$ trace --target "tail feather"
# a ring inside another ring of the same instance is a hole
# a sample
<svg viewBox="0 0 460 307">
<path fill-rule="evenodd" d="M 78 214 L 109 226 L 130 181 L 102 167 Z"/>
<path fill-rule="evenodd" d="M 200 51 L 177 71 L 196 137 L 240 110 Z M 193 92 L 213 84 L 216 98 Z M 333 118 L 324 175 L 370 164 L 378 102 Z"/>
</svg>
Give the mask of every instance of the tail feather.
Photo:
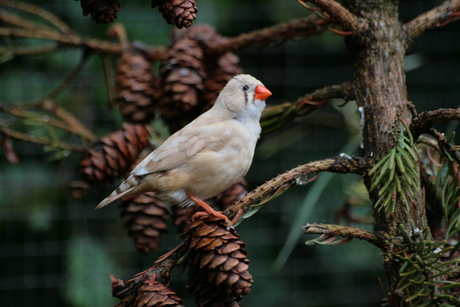
<svg viewBox="0 0 460 307">
<path fill-rule="evenodd" d="M 135 193 L 135 191 L 139 183 L 138 179 L 134 177 L 133 178 L 129 178 L 120 184 L 120 186 L 116 189 L 107 197 L 98 204 L 95 208 L 95 210 L 97 210 L 123 197 L 128 196 Z"/>
</svg>

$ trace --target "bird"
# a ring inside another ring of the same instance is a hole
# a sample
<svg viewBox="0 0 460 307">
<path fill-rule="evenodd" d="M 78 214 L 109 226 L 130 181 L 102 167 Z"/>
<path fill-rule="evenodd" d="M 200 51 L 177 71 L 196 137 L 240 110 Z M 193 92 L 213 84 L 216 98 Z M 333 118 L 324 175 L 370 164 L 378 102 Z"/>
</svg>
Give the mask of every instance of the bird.
<svg viewBox="0 0 460 307">
<path fill-rule="evenodd" d="M 260 121 L 261 114 L 265 107 L 265 100 L 272 94 L 259 80 L 248 74 L 241 74 L 235 76 L 227 83 L 219 94 L 213 107 L 172 135 L 146 157 L 135 167 L 124 181 L 107 197 L 99 203 L 95 209 L 99 209 L 120 198 L 145 192 L 155 192 L 157 197 L 172 206 L 188 207 L 196 204 L 202 207 L 207 213 L 223 218 L 228 222 L 228 218 L 220 212 L 214 210 L 204 201 L 215 196 L 229 187 L 247 173 L 253 159 L 256 144 L 261 132 Z"/>
</svg>

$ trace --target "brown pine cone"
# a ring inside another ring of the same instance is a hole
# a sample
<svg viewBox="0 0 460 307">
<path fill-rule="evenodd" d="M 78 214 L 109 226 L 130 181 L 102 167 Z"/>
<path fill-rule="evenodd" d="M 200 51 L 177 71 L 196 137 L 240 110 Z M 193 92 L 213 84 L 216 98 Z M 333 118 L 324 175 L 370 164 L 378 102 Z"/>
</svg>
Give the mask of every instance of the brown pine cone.
<svg viewBox="0 0 460 307">
<path fill-rule="evenodd" d="M 220 56 L 217 60 L 212 58 L 206 62 L 207 70 L 207 74 L 208 76 L 204 82 L 204 90 L 201 95 L 200 100 L 202 104 L 202 112 L 209 110 L 213 105 L 219 94 L 228 81 L 232 79 L 234 76 L 242 73 L 242 70 L 239 65 L 239 58 L 233 53 L 229 52 Z"/>
<path fill-rule="evenodd" d="M 125 51 L 117 61 L 116 82 L 115 92 L 116 90 L 115 102 L 119 105 L 122 116 L 126 121 L 134 123 L 146 123 L 153 119 L 157 100 L 160 93 L 158 81 L 152 70 L 152 65 L 141 51 L 132 46 Z"/>
<path fill-rule="evenodd" d="M 160 69 L 161 83 L 163 90 L 163 96 L 160 102 L 159 111 L 166 123 L 170 128 L 171 132 L 177 131 L 194 118 L 199 115 L 198 110 L 199 94 L 203 89 L 203 81 L 206 76 L 203 61 L 203 51 L 195 41 L 187 37 L 181 37 L 172 44 L 164 60 Z"/>
<path fill-rule="evenodd" d="M 155 274 L 149 275 L 150 274 L 145 274 L 140 282 L 129 289 L 127 294 L 123 293 L 121 296 L 118 292 L 116 294 L 114 291 L 112 295 L 123 300 L 115 307 L 183 307 L 183 300 L 176 295 L 176 293 L 158 281 Z M 118 285 L 124 283 L 112 276 L 112 290 L 116 289 L 116 292 L 120 289 Z"/>
<path fill-rule="evenodd" d="M 161 234 L 167 232 L 167 222 L 165 221 L 169 219 L 169 213 L 164 203 L 156 197 L 153 192 L 147 192 L 136 195 L 126 197 L 122 199 L 121 209 L 122 208 L 121 214 L 130 237 L 134 239 L 139 250 L 145 253 L 158 249 L 161 238 Z"/>
<path fill-rule="evenodd" d="M 241 300 L 242 296 L 248 294 L 253 280 L 251 275 L 248 271 L 248 265 L 249 261 L 246 257 L 245 245 L 240 239 L 234 228 L 227 225 L 223 219 L 213 216 L 206 215 L 197 217 L 192 223 L 188 232 L 190 260 L 189 265 L 190 291 L 196 298 L 197 306 L 238 306 L 237 302 Z"/>
<path fill-rule="evenodd" d="M 225 210 L 232 205 L 238 200 L 243 197 L 247 194 L 247 183 L 244 178 L 240 178 L 238 181 L 221 193 L 214 197 L 214 200 L 221 210 Z"/>
<path fill-rule="evenodd" d="M 149 145 L 149 132 L 145 125 L 137 124 L 124 124 L 121 129 L 101 138 L 95 142 L 84 156 L 80 162 L 80 173 L 84 181 L 92 185 L 101 184 L 109 182 L 116 178 L 123 176 L 129 170 L 131 166 L 136 160 L 140 152 Z"/>
<path fill-rule="evenodd" d="M 120 6 L 118 0 L 81 0 L 81 6 L 83 11 L 83 15 L 86 16 L 91 13 L 91 18 L 97 22 L 95 23 L 99 23 L 106 24 L 112 22 L 117 18 L 117 14 L 120 10 Z"/>
<path fill-rule="evenodd" d="M 175 206 L 173 207 L 172 208 L 172 216 L 173 224 L 179 232 L 179 233 L 183 233 L 187 231 L 188 230 L 191 223 L 191 212 L 196 209 L 195 206 L 187 207 L 183 207 Z"/>
<path fill-rule="evenodd" d="M 152 7 L 159 6 L 159 10 L 162 14 L 168 24 L 174 24 L 180 29 L 184 27 L 188 28 L 192 25 L 192 21 L 196 19 L 197 8 L 195 0 L 166 0 L 160 1 L 156 0 L 152 0 Z"/>
</svg>

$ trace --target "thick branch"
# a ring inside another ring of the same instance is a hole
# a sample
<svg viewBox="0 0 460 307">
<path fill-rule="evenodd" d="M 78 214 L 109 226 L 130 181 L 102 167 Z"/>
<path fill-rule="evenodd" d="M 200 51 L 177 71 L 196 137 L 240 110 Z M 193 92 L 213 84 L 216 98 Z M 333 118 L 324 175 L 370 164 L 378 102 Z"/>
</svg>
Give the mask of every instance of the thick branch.
<svg viewBox="0 0 460 307">
<path fill-rule="evenodd" d="M 412 39 L 420 35 L 427 30 L 440 26 L 451 18 L 450 14 L 460 9 L 460 0 L 448 0 L 442 4 L 420 15 L 414 19 L 409 22 L 405 25 L 409 36 Z"/>
<path fill-rule="evenodd" d="M 313 14 L 305 18 L 295 19 L 291 21 L 262 29 L 242 34 L 235 37 L 232 37 L 221 43 L 208 46 L 208 53 L 221 54 L 227 52 L 231 52 L 254 45 L 261 44 L 265 46 L 272 44 L 276 40 L 280 40 L 283 42 L 296 36 L 306 37 L 322 33 L 326 28 L 325 26 L 330 22 Z"/>
<path fill-rule="evenodd" d="M 311 0 L 307 1 L 314 4 L 324 12 L 326 13 L 333 23 L 340 25 L 344 30 L 351 31 L 354 33 L 356 33 L 362 30 L 358 17 L 353 14 L 339 3 L 333 0 Z M 296 0 L 301 4 L 307 2 L 302 0 Z"/>
<path fill-rule="evenodd" d="M 102 40 L 86 38 L 81 37 L 75 34 L 63 34 L 53 31 L 37 29 L 33 30 L 14 28 L 6 28 L 2 27 L 0 30 L 0 36 L 6 37 L 10 36 L 12 37 L 35 38 L 51 40 L 63 44 L 63 47 L 73 47 L 88 48 L 94 51 L 107 54 L 122 54 L 123 48 L 120 44 Z M 156 59 L 161 58 L 165 49 L 162 47 L 150 47 L 147 51 L 149 58 Z M 14 48 L 10 51 L 14 52 Z"/>
<path fill-rule="evenodd" d="M 224 213 L 231 218 L 233 218 L 237 212 L 241 211 L 245 212 L 252 207 L 260 206 L 284 192 L 295 183 L 302 185 L 312 181 L 309 177 L 314 174 L 321 172 L 346 173 L 362 174 L 366 171 L 367 167 L 362 159 L 358 157 L 350 157 L 343 155 L 334 158 L 316 161 L 292 169 L 268 181 L 264 184 L 258 187 L 249 193 L 226 210 Z"/>
<path fill-rule="evenodd" d="M 435 124 L 446 121 L 460 121 L 460 109 L 454 109 L 443 108 L 432 111 L 426 111 L 419 114 L 415 117 L 413 119 L 410 129 L 414 138 L 417 139 L 421 134 L 430 132 L 431 129 Z"/>
<path fill-rule="evenodd" d="M 321 241 L 325 239 L 334 237 L 339 236 L 352 239 L 355 238 L 369 242 L 380 248 L 384 248 L 384 244 L 380 238 L 374 233 L 361 228 L 345 226 L 341 225 L 333 225 L 317 224 L 305 224 L 304 229 L 306 234 L 319 234 L 323 235 L 320 238 Z"/>
</svg>

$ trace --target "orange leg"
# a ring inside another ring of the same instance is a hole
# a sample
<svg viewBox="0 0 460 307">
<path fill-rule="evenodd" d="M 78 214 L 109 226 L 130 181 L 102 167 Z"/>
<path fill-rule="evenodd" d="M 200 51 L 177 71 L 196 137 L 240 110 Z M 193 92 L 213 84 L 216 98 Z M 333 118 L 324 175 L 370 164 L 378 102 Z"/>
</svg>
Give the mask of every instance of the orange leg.
<svg viewBox="0 0 460 307">
<path fill-rule="evenodd" d="M 221 212 L 216 211 L 212 208 L 205 202 L 193 194 L 188 194 L 187 192 L 188 197 L 192 200 L 198 205 L 204 209 L 208 214 L 224 219 L 229 225 L 232 225 L 231 221 L 228 218 L 228 217 Z"/>
</svg>

